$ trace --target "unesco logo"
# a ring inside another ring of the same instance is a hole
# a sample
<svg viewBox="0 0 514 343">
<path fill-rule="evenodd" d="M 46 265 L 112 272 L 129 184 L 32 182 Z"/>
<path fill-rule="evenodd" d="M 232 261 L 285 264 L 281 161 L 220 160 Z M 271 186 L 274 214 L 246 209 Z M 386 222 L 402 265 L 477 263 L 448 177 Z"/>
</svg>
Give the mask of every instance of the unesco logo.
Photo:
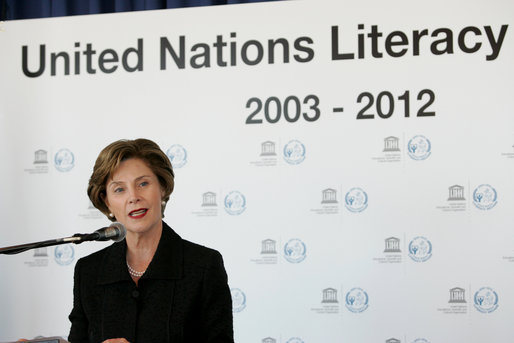
<svg viewBox="0 0 514 343">
<path fill-rule="evenodd" d="M 465 289 L 459 287 L 455 287 L 449 290 L 450 294 L 450 298 L 448 302 L 449 303 L 466 303 L 465 296 Z"/>
<path fill-rule="evenodd" d="M 473 193 L 473 202 L 476 207 L 481 210 L 488 210 L 493 208 L 497 203 L 497 193 L 495 189 L 491 186 L 487 184 L 482 184 L 475 189 Z"/>
<path fill-rule="evenodd" d="M 74 258 L 74 248 L 70 245 L 61 245 L 57 247 L 56 247 L 54 251 L 54 257 L 56 262 L 60 265 L 64 266 L 68 265 L 73 262 Z"/>
<path fill-rule="evenodd" d="M 231 288 L 230 291 L 231 291 L 231 295 L 233 307 L 233 312 L 240 312 L 245 309 L 246 305 L 246 296 L 244 292 L 237 288 Z"/>
<path fill-rule="evenodd" d="M 271 239 L 266 239 L 261 242 L 262 245 L 261 254 L 277 254 L 276 249 L 276 241 L 275 241 Z"/>
<path fill-rule="evenodd" d="M 360 288 L 353 288 L 346 294 L 345 301 L 347 309 L 355 313 L 359 313 L 365 311 L 368 307 L 368 296 L 366 292 Z"/>
<path fill-rule="evenodd" d="M 283 152 L 285 161 L 290 164 L 295 165 L 300 163 L 304 161 L 306 152 L 305 147 L 300 141 L 296 140 L 291 140 L 291 141 L 287 143 L 284 147 Z"/>
<path fill-rule="evenodd" d="M 275 149 L 275 143 L 271 141 L 266 141 L 262 143 L 261 144 L 261 152 L 260 156 L 276 156 Z"/>
<path fill-rule="evenodd" d="M 215 207 L 217 206 L 216 199 L 216 193 L 212 192 L 206 192 L 202 194 L 202 207 Z"/>
<path fill-rule="evenodd" d="M 322 303 L 338 303 L 337 296 L 337 290 L 333 288 L 327 288 L 322 291 L 323 300 L 322 298 Z"/>
<path fill-rule="evenodd" d="M 474 298 L 474 305 L 476 309 L 480 312 L 485 313 L 490 313 L 494 311 L 498 308 L 498 296 L 496 292 L 492 289 L 488 287 L 483 287 L 475 293 Z"/>
<path fill-rule="evenodd" d="M 395 237 L 390 237 L 386 239 L 385 240 L 385 246 L 384 253 L 401 253 L 400 244 L 400 239 Z"/>
<path fill-rule="evenodd" d="M 47 151 L 40 149 L 34 152 L 35 157 L 34 158 L 34 164 L 46 164 L 48 163 L 47 158 Z"/>
<path fill-rule="evenodd" d="M 425 137 L 421 135 L 417 135 L 410 139 L 408 143 L 408 153 L 410 157 L 414 160 L 425 160 L 430 156 L 431 152 L 431 144 L 429 140 Z"/>
<path fill-rule="evenodd" d="M 74 155 L 70 150 L 66 149 L 60 149 L 55 155 L 54 160 L 54 164 L 56 169 L 61 172 L 67 172 L 71 170 L 74 166 Z"/>
<path fill-rule="evenodd" d="M 360 188 L 356 187 L 351 189 L 346 193 L 345 198 L 345 205 L 348 210 L 352 212 L 362 212 L 367 208 L 368 204 L 368 197 L 366 192 Z"/>
<path fill-rule="evenodd" d="M 306 257 L 306 246 L 301 240 L 297 239 L 291 239 L 285 244 L 284 249 L 284 257 L 288 262 L 293 263 L 299 263 L 303 261 Z"/>
<path fill-rule="evenodd" d="M 449 187 L 449 194 L 448 201 L 461 201 L 466 200 L 464 196 L 464 187 L 459 185 L 454 185 Z"/>
<path fill-rule="evenodd" d="M 170 146 L 166 153 L 171 163 L 173 168 L 180 168 L 184 166 L 187 162 L 187 151 L 180 145 L 177 144 Z"/>
<path fill-rule="evenodd" d="M 224 202 L 224 206 L 227 213 L 231 215 L 238 215 L 244 212 L 246 208 L 246 201 L 245 196 L 241 193 L 237 191 L 232 191 L 225 197 Z"/>
<path fill-rule="evenodd" d="M 424 237 L 415 237 L 409 244 L 409 255 L 412 260 L 416 262 L 424 262 L 431 258 L 432 254 L 432 245 L 430 241 Z"/>
<path fill-rule="evenodd" d="M 384 138 L 384 147 L 383 152 L 398 152 L 400 151 L 399 146 L 399 138 L 393 136 L 389 136 L 389 137 Z"/>
</svg>

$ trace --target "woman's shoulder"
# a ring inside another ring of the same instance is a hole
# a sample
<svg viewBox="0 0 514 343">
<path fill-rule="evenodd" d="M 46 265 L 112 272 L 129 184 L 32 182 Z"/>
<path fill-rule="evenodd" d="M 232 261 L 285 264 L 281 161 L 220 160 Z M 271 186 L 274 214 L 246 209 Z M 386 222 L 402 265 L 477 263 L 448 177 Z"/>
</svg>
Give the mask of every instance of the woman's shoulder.
<svg viewBox="0 0 514 343">
<path fill-rule="evenodd" d="M 198 255 L 204 257 L 211 257 L 215 255 L 220 255 L 219 251 L 216 250 L 212 248 L 204 246 L 200 244 L 196 243 L 186 240 L 182 239 L 183 249 L 184 247 L 184 253 L 193 254 Z"/>
<path fill-rule="evenodd" d="M 219 267 L 217 266 L 223 265 L 223 261 L 222 256 L 220 252 L 212 248 L 207 247 L 196 243 L 191 242 L 187 240 L 182 240 L 183 251 L 184 265 L 203 269 L 206 268 Z"/>
<path fill-rule="evenodd" d="M 168 233 L 171 238 L 171 248 L 175 248 L 179 247 L 183 256 L 185 260 L 193 262 L 204 263 L 212 263 L 213 260 L 217 260 L 221 259 L 221 254 L 216 250 L 212 248 L 196 243 L 190 241 L 182 238 L 171 228 L 167 227 L 169 229 Z M 176 243 L 181 242 L 178 244 Z"/>
</svg>

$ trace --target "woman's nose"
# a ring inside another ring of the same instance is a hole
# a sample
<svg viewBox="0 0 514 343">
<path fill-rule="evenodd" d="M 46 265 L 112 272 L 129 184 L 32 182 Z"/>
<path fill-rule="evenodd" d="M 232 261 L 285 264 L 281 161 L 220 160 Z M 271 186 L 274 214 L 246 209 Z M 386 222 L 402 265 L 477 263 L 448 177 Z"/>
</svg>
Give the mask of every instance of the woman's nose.
<svg viewBox="0 0 514 343">
<path fill-rule="evenodd" d="M 129 202 L 131 203 L 135 203 L 139 201 L 140 199 L 139 195 L 137 191 L 138 190 L 132 189 L 129 194 Z"/>
</svg>

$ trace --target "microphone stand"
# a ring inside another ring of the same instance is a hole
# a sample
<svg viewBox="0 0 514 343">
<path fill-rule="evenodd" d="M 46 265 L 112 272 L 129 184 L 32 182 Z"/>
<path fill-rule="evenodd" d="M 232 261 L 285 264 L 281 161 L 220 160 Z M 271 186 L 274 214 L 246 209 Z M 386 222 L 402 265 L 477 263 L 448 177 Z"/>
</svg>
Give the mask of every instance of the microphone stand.
<svg viewBox="0 0 514 343">
<path fill-rule="evenodd" d="M 90 234 L 76 234 L 71 237 L 62 238 L 43 241 L 31 243 L 12 246 L 0 248 L 0 254 L 12 255 L 20 253 L 25 251 L 42 247 L 52 246 L 57 245 L 70 243 L 79 244 L 85 241 L 89 241 L 98 240 L 99 234 L 95 232 Z"/>
</svg>

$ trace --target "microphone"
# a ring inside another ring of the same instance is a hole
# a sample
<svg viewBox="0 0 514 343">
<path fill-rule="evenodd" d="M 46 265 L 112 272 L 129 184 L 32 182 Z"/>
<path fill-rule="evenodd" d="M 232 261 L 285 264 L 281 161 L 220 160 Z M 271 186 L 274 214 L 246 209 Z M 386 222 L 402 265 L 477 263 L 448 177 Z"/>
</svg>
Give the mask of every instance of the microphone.
<svg viewBox="0 0 514 343">
<path fill-rule="evenodd" d="M 113 222 L 110 226 L 99 229 L 95 231 L 91 234 L 91 238 L 87 240 L 103 241 L 112 240 L 116 242 L 120 242 L 125 238 L 126 234 L 126 229 L 123 224 L 117 222 Z"/>
<path fill-rule="evenodd" d="M 76 234 L 70 237 L 55 239 L 32 243 L 0 248 L 0 254 L 6 254 L 11 255 L 20 253 L 31 249 L 70 243 L 79 244 L 86 241 L 103 241 L 112 240 L 116 242 L 122 241 L 126 236 L 126 229 L 123 224 L 114 221 L 110 226 L 99 229 L 89 234 Z"/>
</svg>

